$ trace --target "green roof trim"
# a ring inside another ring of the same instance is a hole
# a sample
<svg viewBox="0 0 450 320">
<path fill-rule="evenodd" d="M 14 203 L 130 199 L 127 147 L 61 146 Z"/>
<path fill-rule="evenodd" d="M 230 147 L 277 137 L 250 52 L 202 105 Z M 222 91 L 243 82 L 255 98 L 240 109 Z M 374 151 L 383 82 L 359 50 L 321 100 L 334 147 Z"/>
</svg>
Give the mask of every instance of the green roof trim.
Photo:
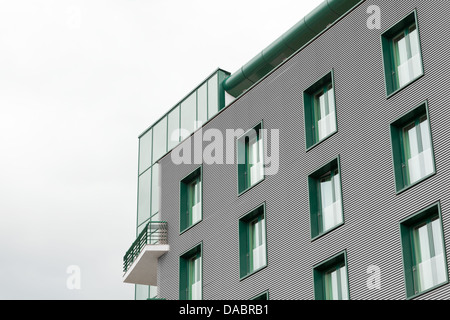
<svg viewBox="0 0 450 320">
<path fill-rule="evenodd" d="M 325 0 L 317 7 L 281 36 L 237 71 L 224 81 L 224 88 L 232 96 L 237 97 L 240 95 L 265 76 L 318 35 L 322 32 L 327 29 L 329 25 L 334 23 L 350 10 L 360 3 L 365 0 Z"/>
</svg>

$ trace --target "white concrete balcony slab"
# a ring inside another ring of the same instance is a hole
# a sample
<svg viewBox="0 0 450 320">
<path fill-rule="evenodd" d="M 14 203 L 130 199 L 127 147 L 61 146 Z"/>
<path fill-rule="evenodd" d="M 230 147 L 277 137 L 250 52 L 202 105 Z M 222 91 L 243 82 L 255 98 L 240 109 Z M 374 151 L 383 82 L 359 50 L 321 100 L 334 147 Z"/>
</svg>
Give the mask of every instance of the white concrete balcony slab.
<svg viewBox="0 0 450 320">
<path fill-rule="evenodd" d="M 141 233 L 124 256 L 124 271 L 123 282 L 126 283 L 136 284 L 157 286 L 157 275 L 158 259 L 164 254 L 169 251 L 169 246 L 167 240 L 167 222 L 150 222 Z"/>
</svg>

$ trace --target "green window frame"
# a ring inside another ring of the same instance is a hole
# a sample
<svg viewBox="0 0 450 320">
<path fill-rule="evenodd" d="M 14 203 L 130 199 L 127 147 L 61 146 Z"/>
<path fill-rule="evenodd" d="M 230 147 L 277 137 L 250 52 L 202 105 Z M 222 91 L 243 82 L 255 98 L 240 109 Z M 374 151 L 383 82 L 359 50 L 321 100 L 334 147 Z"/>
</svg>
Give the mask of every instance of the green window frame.
<svg viewBox="0 0 450 320">
<path fill-rule="evenodd" d="M 438 202 L 408 217 L 400 222 L 400 227 L 403 255 L 406 294 L 408 299 L 413 298 L 419 295 L 432 290 L 444 284 L 448 283 L 448 272 L 445 243 L 442 224 L 442 217 L 440 203 Z"/>
<path fill-rule="evenodd" d="M 237 139 L 238 178 L 238 194 L 241 194 L 257 184 L 263 180 L 264 180 L 264 143 L 262 133 L 262 122 L 261 122 Z"/>
<path fill-rule="evenodd" d="M 203 268 L 202 257 L 203 245 L 204 244 L 200 243 L 180 256 L 179 263 L 180 270 L 179 271 L 179 300 L 203 300 Z"/>
<path fill-rule="evenodd" d="M 269 292 L 268 290 L 264 292 L 259 294 L 256 296 L 250 299 L 251 300 L 257 301 L 260 300 L 269 300 Z"/>
<path fill-rule="evenodd" d="M 180 233 L 182 233 L 188 229 L 192 227 L 202 221 L 203 217 L 203 204 L 202 197 L 203 199 L 202 176 L 202 167 L 199 167 L 183 179 L 180 182 Z"/>
<path fill-rule="evenodd" d="M 334 72 L 333 70 L 327 74 L 303 92 L 305 127 L 306 149 L 308 150 L 323 141 L 337 132 L 337 122 L 334 78 Z"/>
<path fill-rule="evenodd" d="M 314 292 L 315 300 L 349 300 L 350 296 L 348 280 L 347 261 L 347 257 L 346 250 L 320 263 L 313 268 Z"/>
<path fill-rule="evenodd" d="M 399 22 L 381 35 L 386 86 L 386 90 L 388 97 L 410 84 L 419 78 L 424 74 L 421 50 L 419 29 L 417 19 L 417 11 L 415 10 Z"/>
<path fill-rule="evenodd" d="M 338 157 L 308 176 L 309 201 L 310 207 L 311 238 L 313 240 L 335 229 L 344 224 L 344 214 L 342 196 L 342 190 L 340 162 L 340 157 Z"/>
<path fill-rule="evenodd" d="M 239 219 L 239 254 L 240 276 L 241 280 L 246 277 L 262 269 L 267 266 L 267 239 L 265 204 L 262 204 Z"/>
<path fill-rule="evenodd" d="M 393 157 L 394 171 L 396 190 L 399 193 L 421 182 L 436 173 L 436 169 L 433 143 L 428 106 L 428 102 L 426 101 L 391 124 L 390 128 L 391 132 L 392 155 Z"/>
</svg>

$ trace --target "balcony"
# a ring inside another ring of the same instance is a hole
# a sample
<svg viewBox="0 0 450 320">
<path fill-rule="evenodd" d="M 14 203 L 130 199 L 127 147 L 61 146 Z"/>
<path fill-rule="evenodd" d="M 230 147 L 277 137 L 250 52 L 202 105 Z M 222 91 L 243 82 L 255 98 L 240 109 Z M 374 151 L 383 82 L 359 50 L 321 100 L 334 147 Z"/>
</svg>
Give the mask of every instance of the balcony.
<svg viewBox="0 0 450 320">
<path fill-rule="evenodd" d="M 167 222 L 155 221 L 150 221 L 139 235 L 125 255 L 124 258 L 124 273 L 123 282 L 126 283 L 157 286 L 157 274 L 158 258 L 169 251 L 169 247 L 167 237 Z"/>
</svg>

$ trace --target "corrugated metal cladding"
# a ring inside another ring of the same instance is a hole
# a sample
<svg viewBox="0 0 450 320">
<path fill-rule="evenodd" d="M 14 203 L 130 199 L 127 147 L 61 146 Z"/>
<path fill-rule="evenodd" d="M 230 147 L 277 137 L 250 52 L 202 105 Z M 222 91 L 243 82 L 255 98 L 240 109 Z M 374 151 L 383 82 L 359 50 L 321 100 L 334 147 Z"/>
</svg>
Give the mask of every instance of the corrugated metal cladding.
<svg viewBox="0 0 450 320">
<path fill-rule="evenodd" d="M 160 258 L 158 271 L 159 297 L 178 300 L 179 255 L 199 243 L 203 242 L 203 299 L 248 299 L 267 290 L 271 299 L 314 299 L 313 266 L 346 249 L 347 253 L 350 299 L 406 299 L 405 291 L 399 221 L 438 201 L 441 203 L 447 257 L 450 257 L 450 162 L 449 137 L 450 110 L 448 104 L 448 56 L 445 47 L 450 41 L 450 24 L 446 23 L 450 9 L 450 1 L 365 1 L 305 48 L 227 108 L 205 126 L 204 131 L 214 127 L 221 130 L 241 128 L 247 130 L 263 120 L 264 129 L 280 129 L 280 165 L 278 174 L 270 176 L 242 195 L 237 194 L 237 165 L 203 165 L 203 221 L 183 234 L 179 235 L 179 181 L 199 165 L 173 165 L 170 155 L 162 159 L 161 210 L 162 219 L 168 221 L 170 252 Z M 389 124 L 427 99 L 429 103 L 430 120 L 435 153 L 437 174 L 406 191 L 397 195 L 395 191 Z M 387 100 L 386 96 L 380 35 L 411 12 L 417 8 L 425 75 Z M 340 154 L 345 225 L 311 242 L 307 181 L 307 176 Z M 336 134 L 307 152 L 305 145 L 302 92 L 332 69 L 334 69 L 338 130 Z M 238 218 L 264 202 L 266 203 L 268 260 L 268 266 L 240 282 L 239 275 L 238 234 Z M 381 8 L 382 30 L 367 29 L 367 7 L 374 4 Z M 368 278 L 367 267 L 375 265 L 381 268 L 381 290 L 368 290 L 366 283 Z M 425 299 L 450 298 L 450 285 L 445 285 L 419 297 Z"/>
</svg>

